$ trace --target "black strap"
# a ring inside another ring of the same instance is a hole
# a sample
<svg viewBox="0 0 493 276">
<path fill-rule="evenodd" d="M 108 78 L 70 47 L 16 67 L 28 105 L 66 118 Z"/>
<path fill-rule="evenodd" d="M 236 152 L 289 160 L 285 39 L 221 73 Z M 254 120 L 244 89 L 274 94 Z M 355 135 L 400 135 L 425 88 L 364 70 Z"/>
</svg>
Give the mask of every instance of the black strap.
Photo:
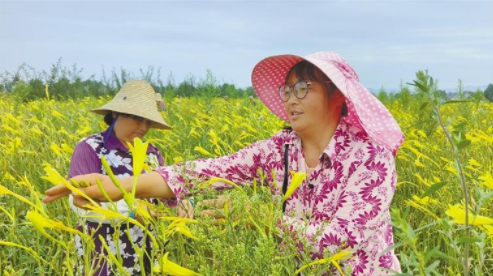
<svg viewBox="0 0 493 276">
<path fill-rule="evenodd" d="M 289 144 L 285 144 L 284 161 L 284 170 L 285 168 L 284 174 L 284 178 L 282 190 L 283 195 L 285 195 L 287 191 L 288 178 L 289 168 Z M 284 201 L 283 204 L 283 213 L 285 213 L 286 205 L 286 201 Z"/>
</svg>

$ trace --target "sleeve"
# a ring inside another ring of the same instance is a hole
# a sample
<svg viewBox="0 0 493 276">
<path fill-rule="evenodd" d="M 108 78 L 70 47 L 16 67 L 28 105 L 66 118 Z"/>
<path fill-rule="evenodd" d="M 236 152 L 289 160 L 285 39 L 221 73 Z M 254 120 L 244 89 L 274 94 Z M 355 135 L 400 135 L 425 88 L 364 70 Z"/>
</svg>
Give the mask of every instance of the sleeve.
<svg viewBox="0 0 493 276">
<path fill-rule="evenodd" d="M 101 162 L 96 153 L 90 145 L 82 141 L 78 143 L 72 155 L 70 165 L 68 178 L 70 178 L 79 175 L 93 173 L 101 173 Z M 84 210 L 77 207 L 73 204 L 73 199 L 72 195 L 69 195 L 69 204 L 71 208 L 74 212 L 80 216 L 90 215 L 95 213 Z M 95 222 L 99 222 L 99 220 L 94 218 L 87 218 L 87 220 Z"/>
<path fill-rule="evenodd" d="M 352 249 L 368 248 L 376 242 L 384 245 L 390 243 L 384 235 L 390 226 L 389 208 L 395 191 L 396 180 L 395 161 L 391 152 L 386 149 L 377 154 L 372 154 L 354 170 L 350 169 L 349 175 L 341 185 L 345 185 L 338 198 L 335 212 L 330 221 L 324 220 L 306 220 L 285 216 L 281 225 L 288 226 L 289 230 L 297 235 L 298 239 L 306 239 L 312 247 L 312 252 L 315 256 L 322 257 L 323 251 L 328 248 L 331 252 L 335 252 L 339 246 L 348 247 Z"/>
<path fill-rule="evenodd" d="M 276 146 L 272 139 L 260 141 L 249 146 L 229 156 L 207 159 L 203 159 L 170 166 L 162 167 L 156 170 L 164 179 L 175 195 L 178 201 L 189 195 L 195 183 L 199 181 L 206 181 L 213 177 L 223 178 L 238 184 L 252 183 L 254 179 L 261 179 L 258 170 L 264 171 L 267 165 L 266 160 L 270 163 L 277 162 Z M 212 187 L 217 188 L 226 187 L 225 183 L 215 183 Z"/>
<path fill-rule="evenodd" d="M 70 165 L 68 178 L 70 178 L 79 175 L 93 173 L 101 173 L 101 162 L 96 153 L 89 144 L 83 142 L 79 142 L 76 147 L 72 155 Z"/>
<path fill-rule="evenodd" d="M 160 167 L 164 165 L 164 159 L 159 149 L 156 148 L 156 153 L 158 161 L 158 163 Z"/>
</svg>

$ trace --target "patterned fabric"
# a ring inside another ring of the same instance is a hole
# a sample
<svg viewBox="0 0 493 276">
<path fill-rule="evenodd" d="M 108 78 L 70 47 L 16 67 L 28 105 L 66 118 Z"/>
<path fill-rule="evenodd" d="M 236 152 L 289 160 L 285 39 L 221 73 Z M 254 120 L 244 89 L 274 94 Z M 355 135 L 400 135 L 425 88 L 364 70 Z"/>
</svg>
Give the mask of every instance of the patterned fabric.
<svg viewBox="0 0 493 276">
<path fill-rule="evenodd" d="M 93 275 L 102 276 L 113 275 L 111 268 L 104 259 L 106 253 L 99 239 L 100 234 L 103 237 L 110 250 L 113 254 L 120 255 L 123 261 L 123 266 L 130 275 L 141 275 L 141 268 L 138 262 L 138 256 L 134 250 L 132 244 L 133 242 L 137 247 L 150 249 L 151 245 L 150 240 L 144 236 L 144 231 L 138 227 L 132 224 L 128 225 L 124 224 L 116 228 L 111 225 L 109 220 L 104 220 L 97 218 L 86 218 L 83 226 L 79 225 L 78 230 L 86 232 L 94 237 L 95 247 L 95 251 L 100 253 L 91 255 L 91 266 L 96 269 Z M 89 136 L 81 140 L 77 145 L 72 156 L 69 174 L 69 178 L 79 175 L 91 173 L 101 173 L 106 175 L 107 173 L 102 166 L 101 157 L 104 156 L 108 161 L 113 172 L 117 178 L 127 177 L 133 175 L 132 166 L 132 155 L 117 138 L 115 134 L 111 133 L 107 141 L 103 145 L 103 140 L 108 130 L 104 132 Z M 148 159 L 147 160 L 151 167 L 158 167 L 163 165 L 164 161 L 159 150 L 150 143 L 147 152 Z M 122 200 L 116 202 L 118 212 L 124 214 L 128 214 L 129 208 L 127 204 Z M 72 198 L 70 198 L 71 208 L 81 216 L 92 215 L 98 214 L 75 207 L 72 203 Z M 77 251 L 79 256 L 83 256 L 84 252 L 80 237 L 77 235 L 75 240 Z M 84 268 L 83 263 L 79 262 L 78 271 L 78 275 L 83 275 Z M 144 263 L 147 272 L 150 268 L 150 260 L 145 259 Z M 109 203 L 101 203 L 102 206 L 108 208 Z M 117 221 L 112 221 L 115 226 Z"/>
<path fill-rule="evenodd" d="M 322 257 L 324 250 L 334 251 L 340 246 L 347 246 L 355 253 L 353 258 L 344 264 L 353 268 L 353 275 L 387 275 L 386 268 L 400 272 L 400 265 L 393 249 L 382 255 L 383 251 L 394 244 L 389 209 L 395 191 L 396 175 L 394 157 L 391 151 L 373 140 L 360 128 L 351 124 L 346 116 L 340 122 L 330 142 L 320 158 L 318 165 L 303 183 L 287 201 L 285 220 L 290 225 L 292 231 L 296 231 L 316 248 L 312 253 L 313 259 Z M 258 169 L 272 182 L 271 171 L 275 172 L 277 193 L 281 193 L 280 189 L 284 179 L 284 167 L 283 160 L 285 143 L 289 143 L 289 171 L 306 171 L 306 165 L 299 136 L 294 132 L 283 131 L 268 139 L 255 143 L 230 156 L 211 159 L 203 159 L 180 165 L 162 167 L 157 170 L 163 177 L 179 201 L 188 194 L 191 187 L 186 185 L 180 173 L 184 169 L 188 170 L 187 175 L 192 178 L 191 185 L 200 178 L 221 177 L 240 184 L 251 184 L 254 179 L 260 180 Z M 226 186 L 223 184 L 214 184 L 217 188 Z"/>
<path fill-rule="evenodd" d="M 353 125 L 363 129 L 374 140 L 388 148 L 395 153 L 404 140 L 404 135 L 394 118 L 381 102 L 370 93 L 359 81 L 358 75 L 356 73 L 343 57 L 336 53 L 328 51 L 314 53 L 305 57 L 293 55 L 287 55 L 273 56 L 260 61 L 255 67 L 252 73 L 252 82 L 254 90 L 262 101 L 272 112 L 283 120 L 288 121 L 288 117 L 284 108 L 284 104 L 279 96 L 278 88 L 283 85 L 288 72 L 294 65 L 303 60 L 307 60 L 316 66 L 329 77 L 345 97 L 348 110 L 348 116 L 347 120 Z"/>
</svg>

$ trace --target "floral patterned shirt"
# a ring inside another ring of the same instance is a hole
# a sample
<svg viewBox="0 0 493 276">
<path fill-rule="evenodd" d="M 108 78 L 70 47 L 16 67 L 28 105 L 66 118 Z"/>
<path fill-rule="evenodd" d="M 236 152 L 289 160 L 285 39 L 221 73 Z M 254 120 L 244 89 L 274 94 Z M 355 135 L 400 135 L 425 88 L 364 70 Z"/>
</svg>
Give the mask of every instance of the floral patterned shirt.
<svg viewBox="0 0 493 276">
<path fill-rule="evenodd" d="M 389 209 L 396 186 L 395 158 L 390 150 L 376 143 L 362 130 L 352 125 L 343 116 L 331 140 L 321 156 L 317 166 L 287 201 L 284 219 L 290 226 L 291 231 L 296 231 L 310 242 L 316 249 L 312 258 L 321 258 L 325 249 L 334 252 L 341 246 L 349 246 L 348 250 L 354 252 L 353 257 L 345 263 L 353 269 L 352 275 L 381 275 L 390 274 L 387 269 L 400 272 L 400 264 L 393 250 L 382 253 L 394 244 Z M 289 171 L 305 171 L 306 167 L 301 140 L 295 131 L 282 131 L 270 138 L 253 144 L 229 156 L 212 159 L 203 159 L 192 162 L 193 171 L 189 171 L 188 175 L 193 178 L 221 177 L 240 184 L 250 184 L 255 179 L 260 180 L 259 170 L 272 182 L 271 170 L 278 181 L 276 193 L 281 193 L 280 189 L 284 179 L 284 145 L 289 143 Z M 178 200 L 188 195 L 189 189 L 180 175 L 182 164 L 157 169 L 169 186 Z"/>
<path fill-rule="evenodd" d="M 77 145 L 72 156 L 68 177 L 70 178 L 79 175 L 94 173 L 100 173 L 108 175 L 102 165 L 101 158 L 103 155 L 108 162 L 114 174 L 118 178 L 127 177 L 133 175 L 132 158 L 130 151 L 123 145 L 113 132 L 108 137 L 107 141 L 103 142 L 108 130 L 104 132 L 92 135 L 81 140 Z M 147 161 L 151 167 L 155 168 L 163 165 L 164 161 L 159 150 L 150 143 L 147 150 Z M 82 216 L 97 216 L 98 214 L 78 208 L 72 204 L 73 199 L 70 195 L 70 205 L 75 212 Z M 123 199 L 116 202 L 118 212 L 122 214 L 127 214 L 130 209 Z M 87 221 L 96 222 L 110 223 L 109 219 L 102 219 L 95 217 L 87 217 Z M 111 203 L 101 203 L 103 207 L 109 207 Z"/>
<path fill-rule="evenodd" d="M 95 217 L 86 217 L 84 221 L 84 227 L 78 225 L 78 230 L 92 235 L 94 240 L 94 251 L 89 255 L 93 270 L 92 275 L 104 276 L 115 275 L 116 268 L 105 260 L 106 253 L 98 236 L 103 237 L 113 255 L 120 255 L 123 269 L 130 275 L 141 275 L 141 267 L 138 261 L 138 255 L 133 246 L 149 251 L 151 247 L 150 239 L 145 239 L 144 231 L 139 226 L 123 224 L 117 227 L 112 227 L 117 223 L 108 220 Z M 101 163 L 101 157 L 104 156 L 108 162 L 113 172 L 117 178 L 126 177 L 133 175 L 132 156 L 130 152 L 120 141 L 112 131 L 107 140 L 103 142 L 108 130 L 104 132 L 92 135 L 81 140 L 77 145 L 72 156 L 69 173 L 69 178 L 79 175 L 93 173 L 107 174 Z M 85 275 L 84 270 L 85 260 L 84 247 L 80 236 L 76 235 L 75 242 L 78 258 L 78 262 L 74 271 L 74 275 Z M 150 143 L 147 152 L 147 161 L 151 167 L 163 166 L 164 160 L 159 150 Z M 96 216 L 100 214 L 75 207 L 70 196 L 70 203 L 73 210 L 83 217 L 88 216 Z M 128 214 L 129 208 L 123 199 L 116 202 L 118 212 L 122 214 Z M 152 263 L 149 258 L 144 258 L 144 267 L 149 271 Z M 102 207 L 109 208 L 110 203 L 101 203 Z M 116 230 L 118 239 L 114 239 Z"/>
</svg>

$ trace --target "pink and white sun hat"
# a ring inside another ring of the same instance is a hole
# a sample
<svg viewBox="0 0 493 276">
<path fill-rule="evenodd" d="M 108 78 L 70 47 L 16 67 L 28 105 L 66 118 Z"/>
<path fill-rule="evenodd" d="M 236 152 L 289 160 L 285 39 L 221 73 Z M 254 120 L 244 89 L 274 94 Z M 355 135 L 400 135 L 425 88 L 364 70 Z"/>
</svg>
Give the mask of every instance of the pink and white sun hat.
<svg viewBox="0 0 493 276">
<path fill-rule="evenodd" d="M 308 55 L 304 57 L 293 55 L 281 55 L 268 57 L 259 62 L 254 68 L 252 74 L 252 82 L 255 92 L 262 101 L 275 115 L 288 122 L 288 117 L 284 108 L 284 104 L 279 95 L 278 90 L 280 86 L 284 85 L 287 74 L 292 67 L 299 62 L 305 60 L 313 64 L 326 74 L 342 93 L 345 97 L 348 110 L 348 115 L 345 119 L 355 126 L 365 130 L 370 137 L 395 153 L 404 140 L 404 135 L 399 126 L 391 114 L 385 106 L 359 82 L 359 77 L 343 57 L 334 52 L 328 51 L 324 51 Z"/>
</svg>

